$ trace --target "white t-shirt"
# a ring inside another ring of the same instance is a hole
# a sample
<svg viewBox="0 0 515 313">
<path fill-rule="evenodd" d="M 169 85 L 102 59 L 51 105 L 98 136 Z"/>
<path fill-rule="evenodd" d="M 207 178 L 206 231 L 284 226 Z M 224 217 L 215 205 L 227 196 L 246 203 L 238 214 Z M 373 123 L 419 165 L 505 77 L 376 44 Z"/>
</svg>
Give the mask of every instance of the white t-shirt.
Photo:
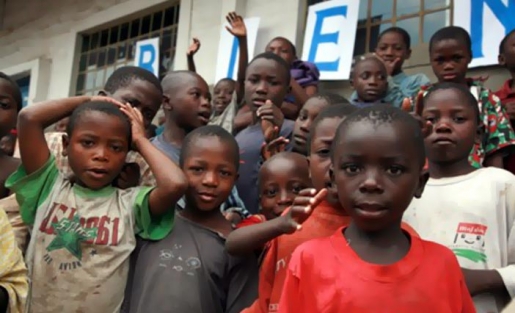
<svg viewBox="0 0 515 313">
<path fill-rule="evenodd" d="M 437 179 L 429 179 L 421 199 L 414 199 L 405 213 L 402 219 L 417 231 L 421 238 L 439 243 L 446 246 L 454 252 L 461 267 L 469 269 L 496 269 L 501 276 L 511 297 L 515 297 L 515 176 L 507 171 L 492 167 L 479 169 L 466 175 L 454 177 Z M 501 312 L 505 299 L 499 299 L 490 294 L 482 294 L 474 297 L 474 302 L 478 313 Z"/>
</svg>

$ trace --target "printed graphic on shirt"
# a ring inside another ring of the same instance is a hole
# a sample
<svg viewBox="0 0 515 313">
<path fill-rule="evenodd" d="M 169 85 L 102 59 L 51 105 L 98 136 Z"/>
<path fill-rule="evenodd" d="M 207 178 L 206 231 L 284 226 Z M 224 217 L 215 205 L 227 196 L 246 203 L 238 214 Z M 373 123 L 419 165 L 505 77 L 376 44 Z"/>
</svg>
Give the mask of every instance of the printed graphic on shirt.
<svg viewBox="0 0 515 313">
<path fill-rule="evenodd" d="M 450 247 L 457 257 L 461 257 L 476 263 L 481 262 L 485 263 L 487 259 L 484 248 L 485 244 L 485 237 L 487 229 L 487 226 L 481 224 L 471 223 L 467 223 L 461 222 L 458 226 L 454 240 L 453 245 Z"/>
<path fill-rule="evenodd" d="M 178 272 L 181 272 L 189 276 L 195 276 L 196 272 L 201 266 L 201 262 L 199 258 L 195 257 L 183 257 L 181 254 L 182 245 L 178 244 L 174 244 L 173 249 L 164 249 L 160 251 L 159 262 L 159 267 L 170 268 Z"/>
<path fill-rule="evenodd" d="M 83 255 L 83 244 L 117 246 L 119 243 L 119 227 L 120 219 L 106 216 L 92 216 L 85 218 L 78 215 L 76 208 L 72 208 L 60 203 L 53 203 L 52 207 L 48 211 L 39 228 L 40 232 L 46 235 L 54 235 L 50 242 L 46 248 L 47 254 L 44 255 L 44 259 L 47 264 L 51 264 L 54 260 L 51 252 L 65 250 L 70 253 L 71 259 L 58 264 L 60 270 L 70 270 L 82 267 Z M 93 258 L 97 253 L 93 246 L 93 250 L 88 254 Z"/>
</svg>

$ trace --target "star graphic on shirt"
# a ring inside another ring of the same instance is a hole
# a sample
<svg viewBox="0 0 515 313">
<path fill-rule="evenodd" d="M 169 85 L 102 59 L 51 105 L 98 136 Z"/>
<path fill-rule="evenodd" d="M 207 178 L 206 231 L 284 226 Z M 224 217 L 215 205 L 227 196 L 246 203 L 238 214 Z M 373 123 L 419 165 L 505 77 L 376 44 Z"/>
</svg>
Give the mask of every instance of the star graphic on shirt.
<svg viewBox="0 0 515 313">
<path fill-rule="evenodd" d="M 45 249 L 49 252 L 54 250 L 65 249 L 69 251 L 74 256 L 81 261 L 82 257 L 81 243 L 90 239 L 96 238 L 98 228 L 83 228 L 80 223 L 80 219 L 78 215 L 74 215 L 73 219 L 65 218 L 56 223 L 51 223 L 55 233 L 55 237 Z"/>
</svg>

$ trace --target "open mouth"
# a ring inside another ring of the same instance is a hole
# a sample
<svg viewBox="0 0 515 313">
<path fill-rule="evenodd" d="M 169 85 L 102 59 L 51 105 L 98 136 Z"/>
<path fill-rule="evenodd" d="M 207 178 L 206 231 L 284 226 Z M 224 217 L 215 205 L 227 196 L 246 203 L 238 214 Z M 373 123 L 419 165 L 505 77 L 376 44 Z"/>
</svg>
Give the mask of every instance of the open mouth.
<svg viewBox="0 0 515 313">
<path fill-rule="evenodd" d="M 95 168 L 93 169 L 89 169 L 87 170 L 88 174 L 96 179 L 104 178 L 104 177 L 108 175 L 108 171 L 105 169 L 99 168 Z"/>
<path fill-rule="evenodd" d="M 266 101 L 266 99 L 260 98 L 256 98 L 258 99 L 253 99 L 252 101 L 254 105 L 254 106 L 259 107 L 265 105 Z"/>
<path fill-rule="evenodd" d="M 456 79 L 457 75 L 458 74 L 452 73 L 447 73 L 449 74 L 444 74 L 443 77 L 444 80 L 449 81 Z"/>
<path fill-rule="evenodd" d="M 379 95 L 379 91 L 375 89 L 367 89 L 369 90 L 365 90 L 365 93 L 370 96 L 377 96 Z"/>
<path fill-rule="evenodd" d="M 203 124 L 207 124 L 209 122 L 211 113 L 207 111 L 202 111 L 204 112 L 199 112 L 198 115 L 199 119 Z"/>
</svg>

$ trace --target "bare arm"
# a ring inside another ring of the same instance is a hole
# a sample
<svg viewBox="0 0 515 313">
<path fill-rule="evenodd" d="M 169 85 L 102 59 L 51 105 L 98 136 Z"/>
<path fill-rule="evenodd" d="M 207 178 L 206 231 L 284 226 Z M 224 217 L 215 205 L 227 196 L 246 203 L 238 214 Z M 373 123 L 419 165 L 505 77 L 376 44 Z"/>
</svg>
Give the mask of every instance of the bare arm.
<svg viewBox="0 0 515 313">
<path fill-rule="evenodd" d="M 226 17 L 227 20 L 231 27 L 225 27 L 229 32 L 238 39 L 239 49 L 239 58 L 237 78 L 237 103 L 240 103 L 242 100 L 244 95 L 244 91 L 245 73 L 248 62 L 248 53 L 247 32 L 245 24 L 243 18 L 235 12 L 230 12 Z"/>
<path fill-rule="evenodd" d="M 20 154 L 23 165 L 28 175 L 40 169 L 49 160 L 50 152 L 44 134 L 45 129 L 63 118 L 69 116 L 75 108 L 87 102 L 91 101 L 91 97 L 85 96 L 80 96 L 57 100 L 52 100 L 30 106 L 23 109 L 20 113 L 18 119 L 18 137 Z"/>
<path fill-rule="evenodd" d="M 194 56 L 198 51 L 200 48 L 200 42 L 198 38 L 193 38 L 193 42 L 188 49 L 187 54 L 187 58 L 188 70 L 194 72 L 196 72 L 196 68 L 194 60 Z"/>
<path fill-rule="evenodd" d="M 128 116 L 131 121 L 133 138 L 134 144 L 137 150 L 142 156 L 148 164 L 155 177 L 156 183 L 156 187 L 150 192 L 149 199 L 149 205 L 151 216 L 159 216 L 164 214 L 174 207 L 173 204 L 177 202 L 183 195 L 186 190 L 188 183 L 184 174 L 178 166 L 162 152 L 157 148 L 146 138 L 143 123 L 143 119 L 141 113 L 136 109 L 129 105 L 122 105 L 121 110 Z"/>
</svg>

